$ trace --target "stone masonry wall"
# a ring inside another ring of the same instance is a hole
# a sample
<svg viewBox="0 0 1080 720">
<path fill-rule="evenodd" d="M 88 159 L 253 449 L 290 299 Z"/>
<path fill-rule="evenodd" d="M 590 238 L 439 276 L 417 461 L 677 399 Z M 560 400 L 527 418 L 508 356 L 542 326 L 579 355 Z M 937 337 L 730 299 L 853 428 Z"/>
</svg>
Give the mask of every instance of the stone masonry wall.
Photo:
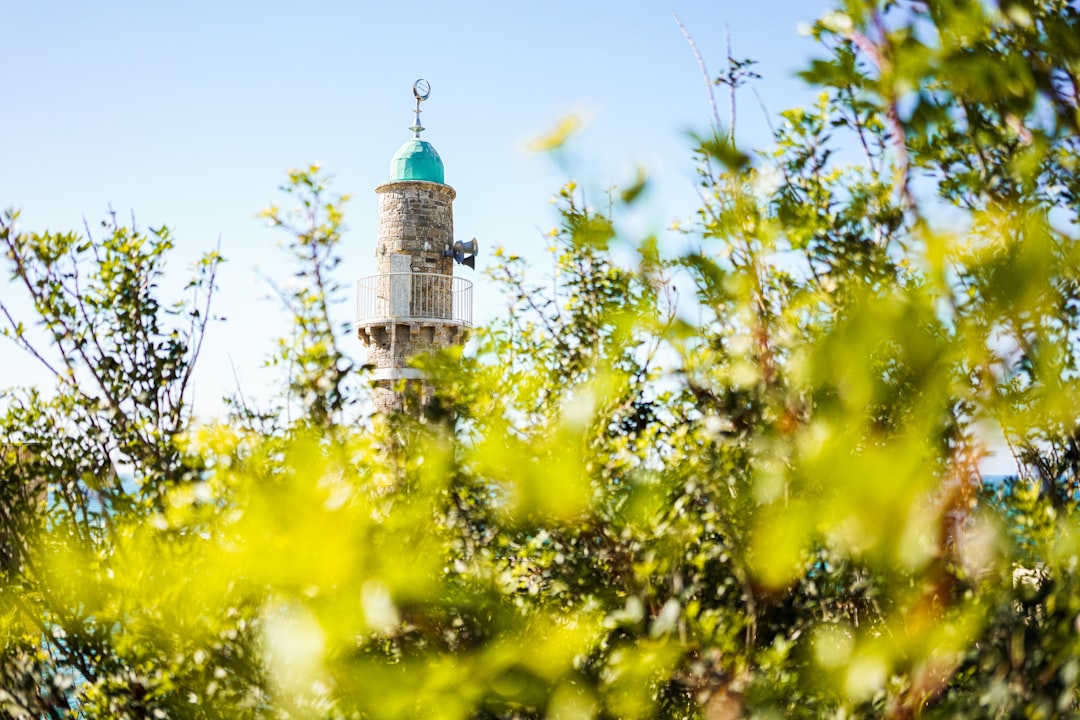
<svg viewBox="0 0 1080 720">
<path fill-rule="evenodd" d="M 377 241 L 375 251 L 379 273 L 389 273 L 392 254 L 405 254 L 412 258 L 412 271 L 449 275 L 453 274 L 453 258 L 443 256 L 444 251 L 450 249 L 454 241 L 452 206 L 456 194 L 452 187 L 436 183 L 420 181 L 403 181 L 384 184 L 375 189 L 379 199 L 379 215 Z"/>
<path fill-rule="evenodd" d="M 453 324 L 419 323 L 388 323 L 368 326 L 360 336 L 368 350 L 368 363 L 379 369 L 406 368 L 406 359 L 414 353 L 430 351 L 464 342 L 465 331 L 461 326 Z"/>
</svg>

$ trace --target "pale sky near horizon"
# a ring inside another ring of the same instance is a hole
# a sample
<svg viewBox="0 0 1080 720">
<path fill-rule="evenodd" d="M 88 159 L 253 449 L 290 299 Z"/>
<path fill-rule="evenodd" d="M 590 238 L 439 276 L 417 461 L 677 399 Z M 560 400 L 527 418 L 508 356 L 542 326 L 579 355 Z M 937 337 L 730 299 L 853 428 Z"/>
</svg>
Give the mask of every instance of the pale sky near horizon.
<svg viewBox="0 0 1080 720">
<path fill-rule="evenodd" d="M 288 331 L 261 275 L 285 281 L 290 272 L 276 234 L 254 216 L 276 199 L 286 169 L 319 161 L 335 178 L 335 191 L 351 193 L 341 275 L 345 281 L 374 272 L 375 187 L 388 178 L 390 156 L 411 134 L 413 81 L 423 76 L 433 88 L 421 119 L 446 166 L 446 182 L 456 189 L 455 229 L 458 239 L 478 238 L 482 251 L 475 274 L 477 324 L 497 317 L 505 303 L 479 270 L 495 261 L 489 251 L 498 244 L 536 259 L 535 273 L 544 276 L 543 235 L 558 220 L 548 199 L 572 176 L 598 205 L 607 186 L 631 182 L 639 166 L 651 177 L 650 193 L 628 223 L 634 233 L 655 232 L 677 243 L 666 227 L 691 214 L 698 199 L 689 133 L 706 131 L 711 115 L 704 79 L 672 13 L 678 14 L 715 78 L 724 62 L 728 29 L 736 57 L 757 59 L 757 88 L 769 116 L 812 100 L 815 91 L 793 75 L 816 53 L 812 40 L 797 31 L 833 5 L 826 0 L 731 0 L 483 2 L 137 2 L 133 0 L 8 2 L 4 6 L 5 39 L 0 48 L 5 111 L 0 117 L 0 208 L 19 207 L 24 230 L 77 230 L 104 217 L 109 207 L 145 226 L 170 225 L 179 245 L 169 268 L 180 270 L 219 241 L 225 257 L 216 310 L 228 319 L 210 329 L 197 378 L 195 409 L 211 415 L 221 411 L 219 397 L 233 388 L 233 366 L 245 386 L 268 382 L 261 364 L 275 337 Z M 751 92 L 739 94 L 738 141 L 746 148 L 768 145 L 767 116 Z M 525 147 L 570 113 L 585 121 L 560 162 Z M 0 339 L 4 384 L 41 377 L 10 341 Z M 19 309 L 18 292 L 6 275 L 0 278 L 2 298 Z M 721 117 L 727 119 L 726 93 L 717 88 Z M 342 321 L 352 316 L 351 304 L 341 309 Z M 351 349 L 362 359 L 362 346 L 355 340 Z"/>
</svg>

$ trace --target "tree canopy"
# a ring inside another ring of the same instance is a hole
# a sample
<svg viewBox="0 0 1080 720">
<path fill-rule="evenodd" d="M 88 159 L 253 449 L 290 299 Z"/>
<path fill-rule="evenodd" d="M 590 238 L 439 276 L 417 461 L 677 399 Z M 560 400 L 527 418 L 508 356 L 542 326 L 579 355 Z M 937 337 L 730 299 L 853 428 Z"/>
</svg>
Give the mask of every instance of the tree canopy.
<svg viewBox="0 0 1080 720">
<path fill-rule="evenodd" d="M 701 207 L 681 228 L 693 249 L 675 254 L 658 239 L 620 232 L 620 214 L 646 198 L 642 176 L 595 210 L 571 181 L 557 193 L 558 225 L 549 235 L 554 275 L 538 281 L 525 259 L 500 249 L 491 279 L 505 289 L 507 317 L 476 330 L 469 346 L 414 359 L 436 391 L 424 413 L 369 417 L 363 379 L 331 318 L 345 202 L 318 167 L 291 172 L 283 190 L 296 210 L 268 209 L 264 216 L 284 233 L 301 283 L 278 292 L 295 321 L 270 358 L 286 371 L 278 402 L 262 406 L 238 391 L 227 418 L 195 423 L 186 391 L 211 312 L 218 252 L 203 257 L 180 299 L 163 299 L 159 286 L 173 235 L 109 220 L 93 233 L 23 232 L 11 210 L 0 223 L 10 277 L 31 298 L 36 319 L 19 318 L 0 300 L 6 335 L 48 368 L 54 387 L 4 389 L 0 420 L 0 712 L 11 718 L 425 718 L 1052 717 L 1080 715 L 1080 245 L 1080 9 L 1066 0 L 847 1 L 812 26 L 821 51 L 802 76 L 819 90 L 816 104 L 781 113 L 769 148 L 739 147 L 733 98 L 754 77 L 752 61 L 731 55 L 708 85 L 728 88 L 732 113 L 715 117 L 695 146 Z M 986 479 L 980 464 L 997 437 L 1018 460 L 1017 476 Z M 537 144 L 551 150 L 566 140 L 562 130 Z"/>
</svg>

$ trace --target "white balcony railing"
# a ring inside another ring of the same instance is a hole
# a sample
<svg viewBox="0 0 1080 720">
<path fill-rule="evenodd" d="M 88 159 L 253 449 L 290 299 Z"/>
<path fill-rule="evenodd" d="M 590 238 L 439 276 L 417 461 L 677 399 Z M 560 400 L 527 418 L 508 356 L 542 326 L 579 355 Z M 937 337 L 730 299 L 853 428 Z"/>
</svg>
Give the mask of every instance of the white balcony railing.
<svg viewBox="0 0 1080 720">
<path fill-rule="evenodd" d="M 472 326 L 472 282 L 464 278 L 448 275 L 425 273 L 398 272 L 364 277 L 357 280 L 357 299 L 356 320 L 358 326 L 371 325 L 389 321 L 423 322 L 427 321 L 457 324 L 467 326 Z"/>
</svg>

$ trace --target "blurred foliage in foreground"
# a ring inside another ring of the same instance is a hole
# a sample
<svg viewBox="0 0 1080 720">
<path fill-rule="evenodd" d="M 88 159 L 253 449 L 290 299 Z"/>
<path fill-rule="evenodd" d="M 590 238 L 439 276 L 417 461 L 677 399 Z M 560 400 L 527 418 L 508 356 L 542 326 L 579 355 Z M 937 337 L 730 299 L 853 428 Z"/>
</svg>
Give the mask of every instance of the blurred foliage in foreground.
<svg viewBox="0 0 1080 720">
<path fill-rule="evenodd" d="M 218 255 L 207 255 L 175 305 L 158 298 L 170 232 L 105 223 L 98 236 L 19 233 L 10 213 L 0 227 L 11 276 L 33 299 L 39 327 L 31 332 L 1 306 L 8 333 L 54 373 L 54 391 L 8 390 L 4 396 L 0 518 L 0 712 L 11 718 L 421 718 L 1054 717 L 1080 714 L 1080 431 L 1077 353 L 1080 326 L 1079 11 L 1066 0 L 953 2 L 849 2 L 813 26 L 823 54 L 804 73 L 821 90 L 817 105 L 784 112 L 772 148 L 746 155 L 717 123 L 699 145 L 701 213 L 683 227 L 697 250 L 670 258 L 651 237 L 637 241 L 616 231 L 621 204 L 597 214 L 570 184 L 560 194 L 561 224 L 551 235 L 556 277 L 535 283 L 521 258 L 502 252 L 493 278 L 507 289 L 508 318 L 475 333 L 474 351 L 419 359 L 439 391 L 426 417 L 363 418 L 364 391 L 326 309 L 342 292 L 334 276 L 345 199 L 332 194 L 317 169 L 293 172 L 286 188 L 299 210 L 265 212 L 285 232 L 302 282 L 278 292 L 297 322 L 271 358 L 288 371 L 279 406 L 256 408 L 238 392 L 230 419 L 195 426 L 185 392 L 207 320 Z M 984 482 L 979 464 L 992 437 L 1003 437 L 1023 471 L 1005 482 Z M 752 76 L 749 61 L 731 58 L 715 83 L 734 91 Z M 641 197 L 638 185 L 622 192 L 622 204 Z"/>
</svg>

